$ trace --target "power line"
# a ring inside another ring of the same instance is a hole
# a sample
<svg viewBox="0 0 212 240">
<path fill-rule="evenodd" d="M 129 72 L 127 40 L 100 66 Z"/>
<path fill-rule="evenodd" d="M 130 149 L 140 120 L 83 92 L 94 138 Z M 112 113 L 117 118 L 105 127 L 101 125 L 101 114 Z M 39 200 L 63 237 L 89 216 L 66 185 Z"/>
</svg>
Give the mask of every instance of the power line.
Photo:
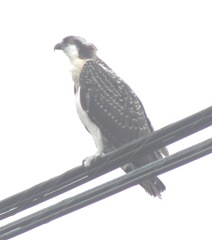
<svg viewBox="0 0 212 240">
<path fill-rule="evenodd" d="M 1 201 L 0 204 L 0 219 L 3 219 L 47 200 L 74 188 L 93 179 L 119 167 L 126 163 L 141 157 L 155 150 L 168 145 L 174 142 L 212 125 L 212 107 L 208 108 L 177 122 L 169 125 L 155 132 L 149 136 L 143 139 L 138 139 L 122 147 L 111 153 L 96 159 L 96 163 L 91 168 L 87 169 L 82 166 L 77 167 L 66 172 L 59 176 L 50 179 L 31 188 L 21 192 Z"/>
<path fill-rule="evenodd" d="M 0 229 L 0 239 L 5 240 L 16 236 L 24 232 L 28 231 L 41 225 L 70 213 L 84 207 L 131 187 L 153 176 L 161 174 L 171 170 L 195 160 L 208 154 L 212 153 L 212 138 L 188 148 L 170 156 L 151 163 L 106 183 L 67 199 L 49 207 L 9 224 L 1 228 Z"/>
</svg>

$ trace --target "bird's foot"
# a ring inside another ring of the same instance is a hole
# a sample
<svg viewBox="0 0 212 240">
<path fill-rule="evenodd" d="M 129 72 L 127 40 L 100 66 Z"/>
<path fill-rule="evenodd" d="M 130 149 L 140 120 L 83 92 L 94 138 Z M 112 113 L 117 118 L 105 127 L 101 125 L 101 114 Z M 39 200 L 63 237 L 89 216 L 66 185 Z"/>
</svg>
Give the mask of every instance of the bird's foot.
<svg viewBox="0 0 212 240">
<path fill-rule="evenodd" d="M 82 163 L 83 166 L 87 168 L 89 168 L 99 163 L 100 161 L 101 156 L 105 155 L 104 154 L 96 153 L 96 154 L 85 158 Z"/>
</svg>

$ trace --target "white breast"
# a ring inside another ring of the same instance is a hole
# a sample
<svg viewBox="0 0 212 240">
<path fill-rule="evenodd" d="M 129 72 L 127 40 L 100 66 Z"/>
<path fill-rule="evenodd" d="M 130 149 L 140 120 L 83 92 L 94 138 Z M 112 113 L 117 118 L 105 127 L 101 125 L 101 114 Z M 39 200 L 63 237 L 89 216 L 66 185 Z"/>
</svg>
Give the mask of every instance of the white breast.
<svg viewBox="0 0 212 240">
<path fill-rule="evenodd" d="M 77 112 L 80 119 L 83 124 L 88 130 L 92 136 L 94 140 L 96 146 L 98 150 L 98 153 L 102 153 L 104 149 L 102 136 L 100 128 L 94 123 L 91 121 L 88 115 L 83 109 L 81 105 L 80 98 L 80 87 L 79 87 L 77 92 L 75 96 L 76 106 Z"/>
</svg>

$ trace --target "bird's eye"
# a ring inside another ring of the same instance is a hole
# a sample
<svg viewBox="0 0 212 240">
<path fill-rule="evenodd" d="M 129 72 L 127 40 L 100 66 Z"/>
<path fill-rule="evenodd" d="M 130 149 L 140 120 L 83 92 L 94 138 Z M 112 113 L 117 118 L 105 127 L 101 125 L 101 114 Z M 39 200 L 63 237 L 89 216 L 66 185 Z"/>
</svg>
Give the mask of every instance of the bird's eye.
<svg viewBox="0 0 212 240">
<path fill-rule="evenodd" d="M 67 37 L 63 39 L 63 43 L 66 45 L 71 44 L 73 43 L 73 39 L 69 37 Z"/>
</svg>

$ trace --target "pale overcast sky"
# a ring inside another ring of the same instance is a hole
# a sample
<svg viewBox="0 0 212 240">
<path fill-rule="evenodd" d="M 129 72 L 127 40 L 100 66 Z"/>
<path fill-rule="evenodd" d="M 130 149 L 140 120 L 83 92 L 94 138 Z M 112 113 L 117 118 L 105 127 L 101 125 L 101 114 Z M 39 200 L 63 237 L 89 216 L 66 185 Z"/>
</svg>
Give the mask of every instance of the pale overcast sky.
<svg viewBox="0 0 212 240">
<path fill-rule="evenodd" d="M 93 141 L 78 119 L 75 109 L 72 81 L 69 72 L 70 65 L 66 56 L 61 52 L 53 52 L 54 45 L 67 35 L 80 35 L 93 43 L 99 48 L 99 56 L 121 77 L 133 88 L 145 106 L 146 111 L 156 130 L 157 129 L 186 117 L 211 105 L 212 53 L 212 1 L 179 0 L 175 1 L 135 1 L 60 0 L 44 1 L 9 0 L 0 2 L 0 53 L 0 161 L 1 165 L 0 184 L 0 200 L 66 171 L 81 164 L 82 160 L 96 151 Z M 94 240 L 119 239 L 147 240 L 160 239 L 166 240 L 191 239 L 212 239 L 211 225 L 212 203 L 211 183 L 212 179 L 211 172 L 212 166 L 211 155 L 160 176 L 167 188 L 162 200 L 152 198 L 141 188 L 137 186 L 14 238 L 18 240 L 57 239 L 90 239 Z M 4 221 L 0 221 L 0 226 L 20 217 L 57 202 L 105 181 L 119 176 L 124 173 L 119 169 L 89 184 Z M 169 151 L 173 153 L 211 137 L 212 132 L 210 128 L 170 146 Z"/>
</svg>

